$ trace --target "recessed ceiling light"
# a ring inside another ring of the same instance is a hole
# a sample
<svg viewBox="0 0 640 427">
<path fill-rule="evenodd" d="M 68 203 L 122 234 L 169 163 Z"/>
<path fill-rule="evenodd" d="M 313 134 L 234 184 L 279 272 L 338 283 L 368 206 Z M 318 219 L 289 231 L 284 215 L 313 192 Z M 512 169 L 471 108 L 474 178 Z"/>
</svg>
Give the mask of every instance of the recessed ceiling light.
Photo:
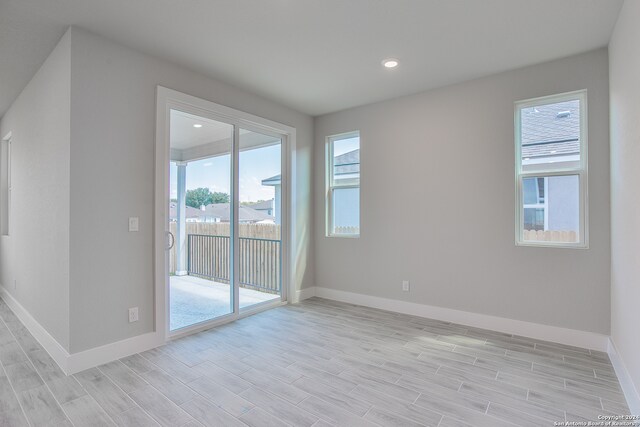
<svg viewBox="0 0 640 427">
<path fill-rule="evenodd" d="M 193 127 L 196 128 L 201 128 L 202 126 L 202 124 L 194 124 Z"/>
<path fill-rule="evenodd" d="M 389 58 L 382 61 L 382 65 L 386 68 L 395 68 L 399 65 L 399 61 L 397 59 L 393 58 Z"/>
</svg>

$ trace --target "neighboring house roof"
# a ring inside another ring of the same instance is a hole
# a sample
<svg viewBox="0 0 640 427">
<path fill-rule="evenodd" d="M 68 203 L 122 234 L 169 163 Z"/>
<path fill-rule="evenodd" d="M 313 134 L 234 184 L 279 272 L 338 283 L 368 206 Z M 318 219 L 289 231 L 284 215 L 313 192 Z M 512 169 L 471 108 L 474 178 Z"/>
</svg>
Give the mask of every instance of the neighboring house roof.
<svg viewBox="0 0 640 427">
<path fill-rule="evenodd" d="M 279 174 L 262 180 L 262 185 L 271 186 L 280 185 L 281 183 L 281 175 Z"/>
<path fill-rule="evenodd" d="M 269 215 L 246 206 L 239 206 L 239 217 L 240 221 L 254 221 L 273 220 L 273 217 Z M 204 213 L 205 215 L 219 217 L 223 222 L 230 221 L 230 214 L 229 203 L 220 203 L 216 204 L 206 205 Z"/>
<path fill-rule="evenodd" d="M 580 114 L 579 101 L 575 100 L 533 107 L 523 108 L 521 116 L 522 156 L 527 157 L 555 156 L 579 153 L 580 147 Z"/>
<path fill-rule="evenodd" d="M 537 145 L 523 145 L 522 150 L 522 157 L 536 157 L 557 156 L 573 154 L 579 153 L 580 147 L 580 143 L 577 139 L 573 141 L 569 141 L 548 143 Z"/>
<path fill-rule="evenodd" d="M 220 221 L 225 222 L 230 221 L 230 214 L 229 203 L 219 203 L 206 205 L 204 210 L 198 209 L 188 206 L 186 208 L 187 213 L 186 218 L 188 219 L 192 218 L 211 217 L 220 218 Z M 273 217 L 265 213 L 246 206 L 240 206 L 239 211 L 239 218 L 241 222 L 246 222 L 248 221 L 255 222 L 267 220 L 273 221 Z M 170 218 L 174 220 L 177 216 L 176 202 L 172 202 L 170 206 Z"/>
<path fill-rule="evenodd" d="M 190 206 L 186 206 L 186 219 L 189 219 L 198 218 L 202 215 L 202 211 L 199 210 Z M 173 219 L 177 218 L 177 203 L 175 202 L 171 202 L 170 205 L 170 218 Z"/>
<path fill-rule="evenodd" d="M 272 199 L 268 200 L 267 200 L 256 203 L 249 204 L 243 205 L 249 207 L 256 210 L 266 210 L 273 209 L 273 206 L 274 200 Z"/>
<path fill-rule="evenodd" d="M 334 160 L 334 176 L 346 174 L 359 173 L 360 169 L 360 160 L 359 156 L 360 152 L 358 148 L 355 150 L 351 151 L 335 157 Z"/>
</svg>

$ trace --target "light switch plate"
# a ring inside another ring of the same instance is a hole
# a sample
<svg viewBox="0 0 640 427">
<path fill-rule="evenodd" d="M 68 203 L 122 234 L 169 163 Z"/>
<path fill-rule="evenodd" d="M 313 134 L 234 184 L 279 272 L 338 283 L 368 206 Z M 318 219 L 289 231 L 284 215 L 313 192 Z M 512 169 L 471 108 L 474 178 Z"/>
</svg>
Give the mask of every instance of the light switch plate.
<svg viewBox="0 0 640 427">
<path fill-rule="evenodd" d="M 139 230 L 139 218 L 137 217 L 130 217 L 129 220 L 129 232 L 138 232 Z"/>
</svg>

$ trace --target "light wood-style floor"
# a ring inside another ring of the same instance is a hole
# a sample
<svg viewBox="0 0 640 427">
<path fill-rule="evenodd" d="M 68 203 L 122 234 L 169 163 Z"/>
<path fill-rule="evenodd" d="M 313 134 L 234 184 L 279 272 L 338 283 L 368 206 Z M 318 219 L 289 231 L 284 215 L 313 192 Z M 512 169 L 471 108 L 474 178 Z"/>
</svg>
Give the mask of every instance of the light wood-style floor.
<svg viewBox="0 0 640 427">
<path fill-rule="evenodd" d="M 278 308 L 211 330 L 171 342 L 165 346 L 66 377 L 0 299 L 0 426 L 70 425 L 79 426 L 119 425 L 124 426 L 328 426 L 553 426 L 555 422 L 569 420 L 597 420 L 598 415 L 629 414 L 608 356 L 604 353 L 415 317 L 313 298 L 302 303 Z"/>
</svg>

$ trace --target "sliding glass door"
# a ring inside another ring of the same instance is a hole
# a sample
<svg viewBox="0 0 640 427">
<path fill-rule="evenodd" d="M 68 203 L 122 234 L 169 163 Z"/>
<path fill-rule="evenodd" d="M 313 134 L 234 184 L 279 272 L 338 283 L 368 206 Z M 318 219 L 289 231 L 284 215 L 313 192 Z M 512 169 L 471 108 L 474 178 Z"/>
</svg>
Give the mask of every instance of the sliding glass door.
<svg viewBox="0 0 640 427">
<path fill-rule="evenodd" d="M 172 108 L 169 112 L 169 170 L 168 225 L 169 238 L 167 303 L 170 335 L 206 326 L 226 318 L 233 319 L 241 313 L 278 303 L 283 300 L 283 224 L 287 217 L 283 213 L 283 135 L 242 126 L 205 113 L 199 115 L 188 109 Z"/>
<path fill-rule="evenodd" d="M 282 293 L 282 190 L 281 166 L 282 150 L 282 137 L 241 129 L 239 139 L 240 152 L 239 159 L 239 198 L 240 202 L 239 229 L 239 302 L 240 310 L 280 298 Z"/>
<path fill-rule="evenodd" d="M 231 255 L 231 238 L 232 148 L 234 128 L 230 124 L 172 109 L 170 123 L 170 176 L 169 229 L 174 241 L 169 256 L 169 284 L 170 332 L 228 315 L 234 312 Z"/>
</svg>

